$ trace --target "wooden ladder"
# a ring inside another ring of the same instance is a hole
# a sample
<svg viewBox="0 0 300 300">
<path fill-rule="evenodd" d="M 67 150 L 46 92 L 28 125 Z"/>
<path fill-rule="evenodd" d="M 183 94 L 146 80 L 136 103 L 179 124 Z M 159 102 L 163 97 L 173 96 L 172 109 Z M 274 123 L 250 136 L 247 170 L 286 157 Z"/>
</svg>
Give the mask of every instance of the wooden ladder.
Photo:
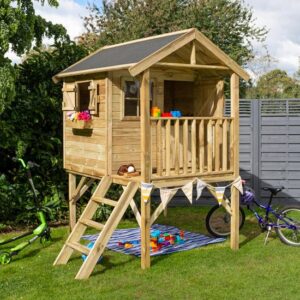
<svg viewBox="0 0 300 300">
<path fill-rule="evenodd" d="M 84 254 L 87 256 L 82 265 L 75 278 L 78 279 L 87 279 L 91 274 L 98 260 L 102 254 L 112 234 L 116 228 L 139 187 L 139 182 L 129 182 L 118 201 L 105 198 L 105 196 L 112 182 L 111 176 L 104 176 L 92 196 L 78 221 L 73 229 L 56 259 L 54 265 L 66 264 L 70 258 L 74 250 Z M 98 223 L 92 220 L 93 216 L 100 204 L 106 204 L 114 207 L 108 219 L 105 224 Z M 96 229 L 100 231 L 99 235 L 92 248 L 90 249 L 80 243 L 80 240 L 85 231 L 89 227 Z"/>
</svg>

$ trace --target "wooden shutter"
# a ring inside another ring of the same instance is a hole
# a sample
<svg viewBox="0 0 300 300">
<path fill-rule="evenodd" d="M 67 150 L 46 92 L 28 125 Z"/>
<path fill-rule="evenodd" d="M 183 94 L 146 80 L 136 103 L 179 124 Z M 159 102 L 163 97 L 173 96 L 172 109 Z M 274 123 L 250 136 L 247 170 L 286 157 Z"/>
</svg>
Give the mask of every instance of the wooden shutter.
<svg viewBox="0 0 300 300">
<path fill-rule="evenodd" d="M 91 114 L 97 114 L 98 112 L 98 100 L 97 85 L 96 81 L 91 81 L 90 85 L 89 86 L 90 95 L 89 108 Z"/>
<path fill-rule="evenodd" d="M 65 83 L 64 82 L 62 92 L 63 90 L 63 97 L 62 110 L 65 111 L 71 111 L 76 110 L 76 100 L 77 96 L 76 87 L 75 83 Z"/>
</svg>

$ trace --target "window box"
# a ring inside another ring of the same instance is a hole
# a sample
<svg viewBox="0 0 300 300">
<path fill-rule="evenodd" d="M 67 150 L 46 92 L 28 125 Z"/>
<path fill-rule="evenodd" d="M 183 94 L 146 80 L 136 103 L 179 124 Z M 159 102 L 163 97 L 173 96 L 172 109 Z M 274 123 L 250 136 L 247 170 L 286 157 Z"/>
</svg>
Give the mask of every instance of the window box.
<svg viewBox="0 0 300 300">
<path fill-rule="evenodd" d="M 75 129 L 88 129 L 92 127 L 92 121 L 77 120 L 77 121 L 72 122 L 72 128 Z"/>
<path fill-rule="evenodd" d="M 72 121 L 72 128 L 77 129 L 87 129 L 92 127 L 92 119 L 91 115 L 89 111 L 84 111 L 80 112 L 70 112 L 67 114 L 67 118 Z"/>
</svg>

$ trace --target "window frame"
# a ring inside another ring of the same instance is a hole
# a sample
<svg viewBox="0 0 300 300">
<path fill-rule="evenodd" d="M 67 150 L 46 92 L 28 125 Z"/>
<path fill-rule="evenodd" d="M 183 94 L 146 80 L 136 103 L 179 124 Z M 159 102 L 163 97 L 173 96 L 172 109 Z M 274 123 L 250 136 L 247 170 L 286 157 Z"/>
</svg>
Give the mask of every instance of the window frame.
<svg viewBox="0 0 300 300">
<path fill-rule="evenodd" d="M 120 113 L 121 111 L 120 119 L 124 121 L 139 121 L 140 119 L 140 115 L 134 116 L 126 116 L 125 113 L 125 90 L 126 82 L 129 81 L 138 81 L 139 83 L 139 89 L 140 87 L 140 80 L 138 80 L 132 77 L 128 76 L 125 76 L 121 77 L 121 100 L 120 102 L 121 106 Z M 156 86 L 156 81 L 154 78 L 150 80 L 150 84 L 153 86 L 150 86 L 150 108 L 156 104 L 154 102 L 156 98 L 155 96 Z M 137 107 L 137 111 L 141 112 L 140 111 L 140 93 L 138 93 Z"/>
</svg>

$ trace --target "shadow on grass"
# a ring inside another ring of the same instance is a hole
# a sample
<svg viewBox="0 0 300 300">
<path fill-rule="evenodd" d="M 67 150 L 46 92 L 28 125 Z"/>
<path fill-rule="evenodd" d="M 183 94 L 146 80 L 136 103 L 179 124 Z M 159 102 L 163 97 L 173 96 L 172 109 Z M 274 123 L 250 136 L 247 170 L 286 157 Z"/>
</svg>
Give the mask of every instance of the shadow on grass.
<svg viewBox="0 0 300 300">
<path fill-rule="evenodd" d="M 135 260 L 137 258 L 134 256 L 130 255 L 126 255 L 127 259 L 121 262 L 116 263 L 112 263 L 110 259 L 112 257 L 109 255 L 105 255 L 102 260 L 101 263 L 101 267 L 102 265 L 103 269 L 93 272 L 93 275 L 103 274 L 108 271 L 116 267 L 117 266 L 119 267 L 127 264 Z"/>
</svg>

